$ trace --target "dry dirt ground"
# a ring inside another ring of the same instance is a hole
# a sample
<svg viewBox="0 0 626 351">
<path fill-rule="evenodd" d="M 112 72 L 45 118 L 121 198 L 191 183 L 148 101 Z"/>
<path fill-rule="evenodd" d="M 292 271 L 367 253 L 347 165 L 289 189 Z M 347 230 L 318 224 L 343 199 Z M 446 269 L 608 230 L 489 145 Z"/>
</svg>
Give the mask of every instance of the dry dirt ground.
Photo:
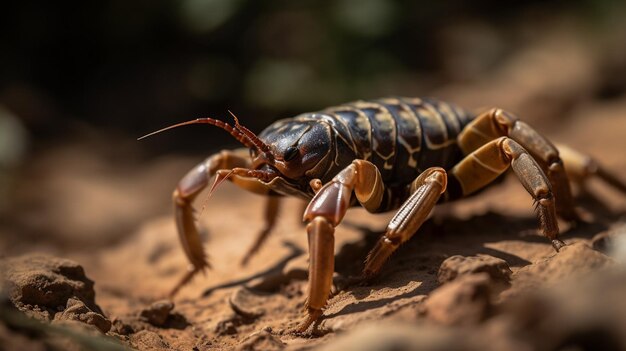
<svg viewBox="0 0 626 351">
<path fill-rule="evenodd" d="M 64 286 L 51 294 L 67 294 L 57 309 L 38 306 L 37 300 L 18 303 L 19 307 L 44 320 L 78 320 L 96 327 L 123 345 L 145 350 L 276 349 L 334 349 L 379 347 L 390 350 L 398 342 L 415 347 L 452 347 L 460 340 L 475 340 L 466 347 L 493 349 L 494 345 L 482 345 L 467 334 L 473 330 L 494 335 L 509 348 L 549 349 L 576 337 L 572 328 L 537 341 L 535 327 L 553 318 L 568 320 L 566 315 L 543 314 L 546 307 L 537 305 L 531 293 L 546 290 L 551 286 L 566 286 L 581 273 L 615 265 L 614 259 L 604 255 L 606 245 L 626 231 L 623 215 L 626 203 L 623 195 L 595 180 L 588 185 L 593 196 L 583 196 L 579 203 L 586 222 L 573 226 L 561 222 L 562 238 L 570 245 L 557 254 L 538 232 L 531 200 L 512 175 L 503 183 L 465 201 L 440 206 L 411 241 L 401 247 L 374 281 L 366 285 L 353 284 L 350 278 L 359 274 L 363 260 L 392 214 L 371 215 L 360 209 L 352 209 L 336 232 L 336 289 L 320 322 L 310 336 L 297 336 L 289 333 L 299 320 L 306 292 L 307 247 L 305 231 L 299 220 L 302 203 L 290 198 L 282 206 L 281 219 L 267 243 L 246 267 L 239 263 L 261 223 L 263 198 L 245 193 L 227 183 L 208 200 L 199 220 L 214 269 L 197 277 L 172 300 L 166 300 L 167 292 L 183 274 L 187 264 L 179 244 L 171 215 L 148 219 L 137 231 L 116 243 L 89 250 L 69 250 L 57 253 L 77 263 L 55 263 L 54 259 L 29 256 L 3 260 L 3 269 L 19 284 L 37 284 L 38 276 L 30 276 L 29 270 L 46 275 L 49 289 L 58 280 L 69 280 L 70 292 Z M 615 124 L 626 112 L 626 101 L 609 106 L 591 106 L 593 120 L 583 110 L 555 135 L 554 139 L 584 148 L 622 176 L 626 170 L 623 156 L 625 124 Z M 72 295 L 85 296 L 80 289 L 89 289 L 89 283 L 77 283 L 76 265 L 82 266 L 88 278 L 95 282 L 95 306 L 86 301 L 76 308 Z M 508 326 L 503 318 L 523 319 L 526 331 L 519 335 L 509 336 L 517 327 Z M 519 302 L 525 303 L 541 317 L 519 317 Z M 19 337 L 27 340 L 28 333 L 7 330 L 5 325 L 3 338 Z M 557 309 L 570 311 L 565 302 L 573 299 L 556 295 Z M 59 278 L 53 275 L 68 270 L 75 272 Z M 28 246 L 23 242 L 15 246 L 18 253 Z M 589 338 L 604 339 L 602 330 Z M 172 161 L 177 167 L 187 162 Z M 603 131 L 589 134 L 588 130 Z"/>
<path fill-rule="evenodd" d="M 626 303 L 626 275 L 621 268 L 626 262 L 626 196 L 596 180 L 589 181 L 586 192 L 577 191 L 583 222 L 575 226 L 561 222 L 562 239 L 569 245 L 556 254 L 547 240 L 539 235 L 530 197 L 513 176 L 472 198 L 438 207 L 414 238 L 398 250 L 375 280 L 365 285 L 354 283 L 366 255 L 392 214 L 371 215 L 360 209 L 352 209 L 336 232 L 336 263 L 335 290 L 319 324 L 310 335 L 300 336 L 289 333 L 300 319 L 306 292 L 307 247 L 305 230 L 300 221 L 302 204 L 292 198 L 285 201 L 276 230 L 246 267 L 239 262 L 262 225 L 263 199 L 225 184 L 214 193 L 198 217 L 213 269 L 195 278 L 171 301 L 165 296 L 185 271 L 187 263 L 177 237 L 170 209 L 170 193 L 177 179 L 199 159 L 165 157 L 139 165 L 127 164 L 132 144 L 106 141 L 92 147 L 77 143 L 51 149 L 29 164 L 18 186 L 19 200 L 11 205 L 10 220 L 0 225 L 0 269 L 6 279 L 0 325 L 0 349 L 83 349 L 110 350 L 128 347 L 144 350 L 351 350 L 445 350 L 452 349 L 489 350 L 626 349 Z M 591 155 L 626 180 L 626 99 L 598 100 L 592 97 L 597 75 L 595 63 L 582 54 L 580 47 L 560 38 L 542 44 L 473 88 L 457 86 L 433 94 L 472 106 L 478 100 L 487 105 L 500 101 L 558 143 L 566 143 Z M 25 319 L 13 306 L 39 321 Z M 201 195 L 196 207 L 201 208 L 206 200 Z M 548 120 L 547 116 L 568 116 Z"/>
</svg>

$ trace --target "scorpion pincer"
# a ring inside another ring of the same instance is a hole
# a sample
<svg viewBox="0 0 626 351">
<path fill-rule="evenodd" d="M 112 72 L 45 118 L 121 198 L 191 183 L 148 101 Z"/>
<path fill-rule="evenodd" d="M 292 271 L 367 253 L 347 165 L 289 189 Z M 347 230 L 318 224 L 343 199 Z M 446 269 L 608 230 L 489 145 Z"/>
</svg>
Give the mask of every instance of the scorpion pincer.
<svg viewBox="0 0 626 351">
<path fill-rule="evenodd" d="M 450 103 L 424 98 L 385 98 L 380 100 L 354 102 L 277 121 L 257 135 L 239 123 L 235 116 L 233 126 L 219 120 L 203 118 L 181 123 L 147 135 L 187 124 L 210 124 L 226 130 L 246 148 L 235 150 L 224 150 L 209 157 L 181 179 L 173 194 L 176 221 L 181 243 L 192 267 L 172 292 L 172 296 L 198 272 L 210 267 L 194 221 L 192 201 L 208 184 L 211 178 L 215 177 L 214 186 L 227 179 L 243 189 L 268 196 L 265 213 L 266 224 L 243 259 L 244 263 L 257 251 L 274 226 L 281 196 L 296 196 L 309 202 L 302 218 L 307 224 L 310 260 L 305 315 L 295 331 L 304 332 L 321 316 L 331 290 L 334 267 L 334 228 L 340 224 L 348 208 L 359 204 L 371 213 L 396 210 L 386 230 L 366 258 L 363 273 L 364 280 L 373 277 L 396 249 L 413 236 L 438 202 L 455 200 L 473 193 L 490 184 L 510 168 L 534 200 L 540 229 L 557 251 L 565 244 L 559 238 L 557 214 L 566 220 L 578 220 L 567 175 L 575 179 L 585 179 L 595 175 L 626 194 L 626 184 L 600 166 L 589 157 L 564 147 L 561 154 L 553 144 L 534 129 L 508 112 L 495 108 L 479 114 L 472 114 Z"/>
</svg>

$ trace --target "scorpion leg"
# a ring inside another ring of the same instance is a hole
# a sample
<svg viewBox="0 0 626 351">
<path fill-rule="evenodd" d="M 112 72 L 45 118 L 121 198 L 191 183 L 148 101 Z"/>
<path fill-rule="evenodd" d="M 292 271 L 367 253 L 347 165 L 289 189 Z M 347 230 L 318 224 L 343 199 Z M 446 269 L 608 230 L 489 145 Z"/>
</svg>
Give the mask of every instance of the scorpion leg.
<svg viewBox="0 0 626 351">
<path fill-rule="evenodd" d="M 566 220 L 578 220 L 579 216 L 576 212 L 568 178 L 557 148 L 547 139 L 530 126 L 513 115 L 500 109 L 494 108 L 480 115 L 465 128 L 458 137 L 459 145 L 466 155 L 492 140 L 505 135 L 518 143 L 532 155 L 547 175 L 551 183 L 556 200 L 557 213 Z"/>
<path fill-rule="evenodd" d="M 410 239 L 424 222 L 446 188 L 447 184 L 447 175 L 445 170 L 437 167 L 433 167 L 424 171 L 411 183 L 411 195 L 404 203 L 396 213 L 388 225 L 385 233 L 379 240 L 376 245 L 370 252 L 367 257 L 363 273 L 365 279 L 369 279 L 378 273 L 391 254 L 403 243 Z"/>
<path fill-rule="evenodd" d="M 593 176 L 597 176 L 605 182 L 613 187 L 626 194 L 626 183 L 614 174 L 609 171 L 592 158 L 568 147 L 563 145 L 557 145 L 565 166 L 566 172 L 571 180 L 581 185 L 588 179 Z"/>
<path fill-rule="evenodd" d="M 180 241 L 186 255 L 191 264 L 188 271 L 170 293 L 170 296 L 174 296 L 182 286 L 189 282 L 195 274 L 211 266 L 203 249 L 202 243 L 195 223 L 194 212 L 192 203 L 196 196 L 207 186 L 210 179 L 219 169 L 228 169 L 241 166 L 246 166 L 249 162 L 243 151 L 237 150 L 233 151 L 225 150 L 208 158 L 188 172 L 179 182 L 173 194 L 173 201 L 175 205 L 175 218 Z"/>
<path fill-rule="evenodd" d="M 367 209 L 373 211 L 380 206 L 384 190 L 383 182 L 379 171 L 372 163 L 362 160 L 356 160 L 340 172 L 329 182 L 319 189 L 305 210 L 303 218 L 307 223 L 307 228 L 310 258 L 308 296 L 305 306 L 306 318 L 296 327 L 295 331 L 301 333 L 307 330 L 310 325 L 320 317 L 328 299 L 331 289 L 334 270 L 334 229 L 341 221 L 350 205 L 352 192 L 356 195 L 358 201 Z"/>
<path fill-rule="evenodd" d="M 522 184 L 535 201 L 538 218 L 544 235 L 552 241 L 552 245 L 557 251 L 565 245 L 558 237 L 559 231 L 556 215 L 555 201 L 549 180 L 535 159 L 517 142 L 507 137 L 501 137 L 489 142 L 471 153 L 450 170 L 450 184 L 449 189 L 452 193 L 456 190 L 457 194 L 450 193 L 452 197 L 468 195 L 482 188 L 494 180 L 507 169 L 511 167 Z"/>
</svg>

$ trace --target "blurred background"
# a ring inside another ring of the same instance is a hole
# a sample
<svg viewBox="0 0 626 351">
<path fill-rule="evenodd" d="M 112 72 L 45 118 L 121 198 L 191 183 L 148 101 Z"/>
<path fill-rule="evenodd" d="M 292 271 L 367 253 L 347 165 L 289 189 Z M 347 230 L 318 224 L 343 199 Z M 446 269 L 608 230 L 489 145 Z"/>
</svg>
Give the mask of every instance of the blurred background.
<svg viewBox="0 0 626 351">
<path fill-rule="evenodd" d="M 602 114 L 602 123 L 573 140 L 602 143 L 604 133 L 623 133 L 610 127 L 626 124 L 626 45 L 625 4 L 608 0 L 538 1 L 503 2 L 494 0 L 429 2 L 370 0 L 311 1 L 181 0 L 94 1 L 90 2 L 8 2 L 0 16 L 0 254 L 13 254 L 43 247 L 51 251 L 86 250 L 121 241 L 147 218 L 170 213 L 170 194 L 178 179 L 197 162 L 217 150 L 237 146 L 224 132 L 204 126 L 180 128 L 137 143 L 136 137 L 173 123 L 199 117 L 228 118 L 227 109 L 234 111 L 248 128 L 258 132 L 275 120 L 353 100 L 388 96 L 432 96 L 456 102 L 470 109 L 497 106 L 511 110 L 548 135 L 571 142 L 572 137 L 559 136 L 572 118 L 592 119 Z M 624 145 L 604 145 L 604 150 L 621 153 Z M 606 162 L 624 166 L 622 157 L 615 156 Z"/>
</svg>

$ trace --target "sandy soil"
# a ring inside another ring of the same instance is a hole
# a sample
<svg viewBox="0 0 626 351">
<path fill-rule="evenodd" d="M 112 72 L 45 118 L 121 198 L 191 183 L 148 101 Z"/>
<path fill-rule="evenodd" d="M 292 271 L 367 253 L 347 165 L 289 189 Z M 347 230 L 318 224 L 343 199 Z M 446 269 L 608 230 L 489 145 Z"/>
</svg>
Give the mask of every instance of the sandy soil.
<svg viewBox="0 0 626 351">
<path fill-rule="evenodd" d="M 530 198 L 514 176 L 472 198 L 438 207 L 414 238 L 398 250 L 375 280 L 367 285 L 354 284 L 351 278 L 359 274 L 365 257 L 392 214 L 371 215 L 360 209 L 351 210 L 336 231 L 336 286 L 322 319 L 311 336 L 297 336 L 288 332 L 300 320 L 306 292 L 307 247 L 305 230 L 300 221 L 302 204 L 293 198 L 285 201 L 276 230 L 246 267 L 239 262 L 261 227 L 263 199 L 225 184 L 208 200 L 199 220 L 213 269 L 195 278 L 171 301 L 165 297 L 187 268 L 172 219 L 170 194 L 174 184 L 199 158 L 165 157 L 137 164 L 141 158 L 127 155 L 133 146 L 127 142 L 116 143 L 90 135 L 90 143 L 79 140 L 41 152 L 25 169 L 16 189 L 18 195 L 0 228 L 0 249 L 3 272 L 21 288 L 18 295 L 5 284 L 13 304 L 2 304 L 0 337 L 7 349 L 117 349 L 122 345 L 142 350 L 296 350 L 395 349 L 545 350 L 600 345 L 612 350 L 626 347 L 623 306 L 619 296 L 626 292 L 624 274 L 596 272 L 626 262 L 618 244 L 625 233 L 626 196 L 592 178 L 578 202 L 584 221 L 576 226 L 561 221 L 562 239 L 569 245 L 557 254 L 538 232 Z M 599 100 L 593 95 L 599 79 L 597 58 L 582 54 L 584 47 L 557 35 L 520 55 L 486 79 L 469 86 L 451 86 L 433 94 L 469 105 L 500 105 L 517 112 L 551 140 L 570 145 L 593 156 L 623 179 L 626 172 L 626 98 Z M 25 296 L 50 288 L 65 293 L 61 302 L 24 301 Z M 13 312 L 12 305 L 46 323 L 34 325 Z M 69 261 L 38 257 L 36 269 L 31 256 L 11 257 L 43 252 Z M 586 272 L 594 272 L 594 280 L 580 277 Z M 197 206 L 202 207 L 206 198 L 200 195 Z M 77 291 L 86 299 L 73 299 Z"/>
<path fill-rule="evenodd" d="M 350 278 L 359 274 L 365 256 L 392 214 L 372 215 L 361 209 L 352 209 L 336 232 L 336 291 L 313 335 L 308 337 L 295 336 L 288 332 L 299 321 L 306 291 L 307 248 L 305 231 L 299 220 L 302 204 L 296 199 L 287 199 L 277 228 L 266 244 L 247 266 L 241 266 L 239 262 L 261 224 L 263 198 L 243 192 L 229 184 L 224 185 L 206 203 L 206 208 L 200 215 L 200 224 L 205 234 L 205 245 L 214 268 L 204 276 L 198 276 L 169 304 L 165 302 L 149 308 L 154 302 L 165 299 L 167 293 L 184 272 L 187 264 L 179 244 L 171 215 L 164 215 L 148 220 L 134 233 L 129 231 L 126 238 L 90 251 L 70 250 L 62 255 L 79 263 L 84 269 L 88 278 L 95 281 L 96 302 L 112 324 L 110 335 L 138 349 L 255 349 L 273 348 L 301 349 L 329 345 L 344 332 L 358 330 L 369 322 L 385 320 L 409 319 L 412 323 L 431 320 L 448 321 L 459 317 L 450 316 L 445 307 L 428 307 L 429 297 L 439 289 L 438 273 L 443 261 L 454 255 L 466 256 L 487 255 L 504 260 L 512 272 L 509 289 L 495 295 L 493 303 L 502 304 L 518 296 L 529 286 L 536 287 L 538 279 L 548 284 L 559 276 L 571 276 L 573 270 L 588 268 L 586 259 L 574 269 L 565 264 L 542 276 L 543 269 L 531 269 L 556 260 L 563 252 L 556 254 L 548 242 L 538 234 L 531 199 L 511 175 L 505 182 L 469 199 L 440 207 L 409 243 L 400 248 L 375 280 L 368 285 L 350 285 Z M 623 136 L 626 123 L 615 124 L 626 116 L 626 100 L 612 105 L 586 106 L 552 137 L 558 141 L 581 146 L 619 174 L 626 172 L 626 164 L 620 150 L 625 146 Z M 626 200 L 612 189 L 594 180 L 588 185 L 598 199 L 587 197 L 579 201 L 587 222 L 574 227 L 562 222 L 562 238 L 578 251 L 577 242 L 592 246 L 595 235 L 624 231 L 621 217 L 626 207 Z M 462 317 L 468 320 L 483 320 L 481 311 Z M 169 169 L 189 162 L 170 159 Z M 602 130 L 602 135 L 587 133 L 591 130 Z M 588 249 L 574 255 L 586 257 Z M 206 200 L 201 195 L 198 207 Z"/>
</svg>

